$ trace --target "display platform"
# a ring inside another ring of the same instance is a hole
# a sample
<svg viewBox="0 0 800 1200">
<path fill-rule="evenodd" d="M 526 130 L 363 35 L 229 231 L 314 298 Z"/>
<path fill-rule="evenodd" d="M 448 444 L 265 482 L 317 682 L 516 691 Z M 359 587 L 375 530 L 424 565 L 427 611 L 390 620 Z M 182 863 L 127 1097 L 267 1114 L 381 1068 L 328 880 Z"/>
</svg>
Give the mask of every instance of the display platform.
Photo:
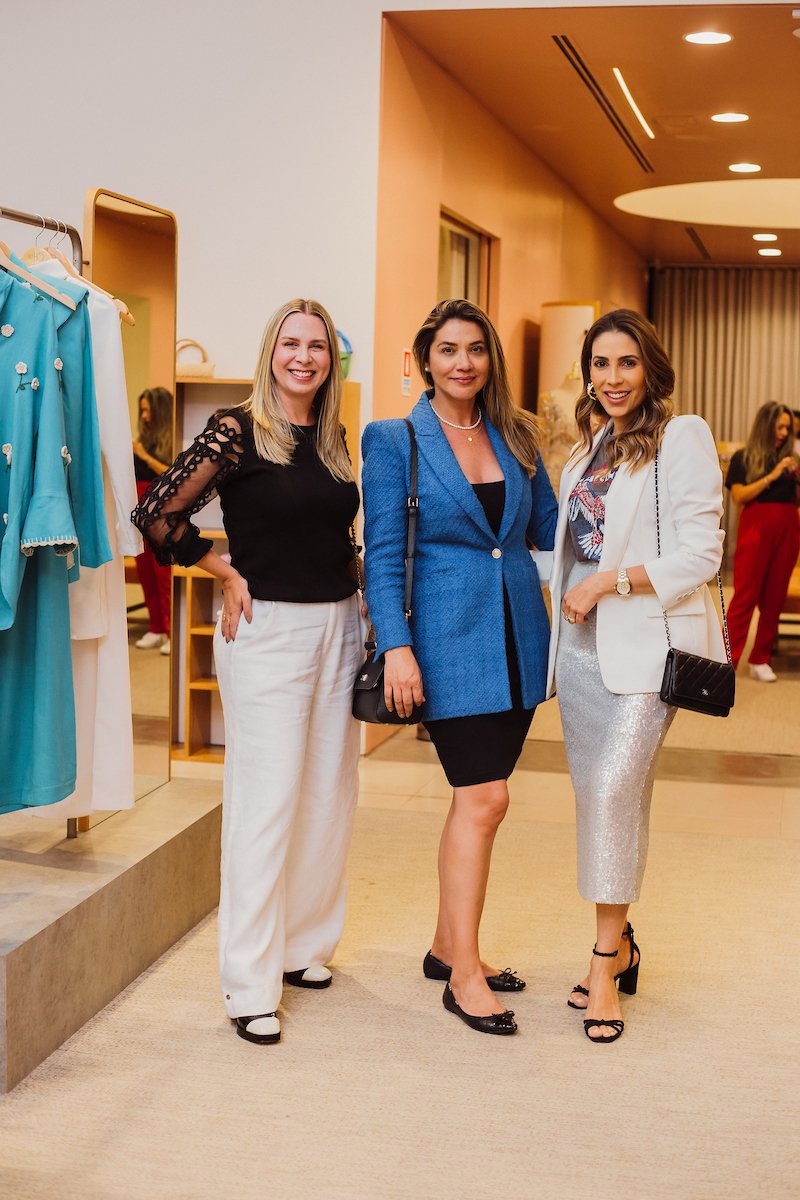
<svg viewBox="0 0 800 1200">
<path fill-rule="evenodd" d="M 42 819 L 27 811 L 0 816 L 0 1093 L 9 1091 L 218 904 L 221 783 L 215 780 L 174 779 L 138 802 L 133 810 L 111 814 L 76 839 L 66 840 L 66 821 Z"/>
</svg>

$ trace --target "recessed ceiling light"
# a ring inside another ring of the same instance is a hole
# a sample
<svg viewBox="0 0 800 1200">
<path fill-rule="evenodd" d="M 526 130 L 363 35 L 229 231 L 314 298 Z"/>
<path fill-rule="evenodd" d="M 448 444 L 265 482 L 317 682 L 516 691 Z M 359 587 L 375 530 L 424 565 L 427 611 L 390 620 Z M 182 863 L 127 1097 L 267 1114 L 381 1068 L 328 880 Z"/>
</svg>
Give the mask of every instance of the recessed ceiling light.
<svg viewBox="0 0 800 1200">
<path fill-rule="evenodd" d="M 706 31 L 688 34 L 684 36 L 684 40 L 692 44 L 709 45 L 717 45 L 726 43 L 732 40 L 731 35 L 717 32 Z"/>
<path fill-rule="evenodd" d="M 765 257 L 776 257 L 781 256 L 782 252 L 780 249 L 774 248 L 762 248 L 758 250 L 758 255 Z"/>
<path fill-rule="evenodd" d="M 772 233 L 758 233 L 753 235 L 753 240 L 760 242 L 773 242 L 778 240 L 777 235 Z"/>
<path fill-rule="evenodd" d="M 752 163 L 742 162 L 729 165 L 729 170 L 733 172 L 745 174 L 750 173 L 758 173 L 761 169 L 760 165 Z"/>
<path fill-rule="evenodd" d="M 718 123 L 741 123 L 749 120 L 749 115 L 741 113 L 727 112 L 712 115 L 711 120 Z"/>
</svg>

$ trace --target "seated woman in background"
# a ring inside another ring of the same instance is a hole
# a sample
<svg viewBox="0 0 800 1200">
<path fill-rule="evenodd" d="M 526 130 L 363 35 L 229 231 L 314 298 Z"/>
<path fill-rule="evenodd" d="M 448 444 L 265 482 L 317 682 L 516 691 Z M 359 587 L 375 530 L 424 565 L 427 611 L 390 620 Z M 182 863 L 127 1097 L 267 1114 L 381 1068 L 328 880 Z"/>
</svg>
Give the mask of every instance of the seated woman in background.
<svg viewBox="0 0 800 1200">
<path fill-rule="evenodd" d="M 154 479 L 168 469 L 173 457 L 172 438 L 174 401 L 171 391 L 161 386 L 142 391 L 139 400 L 138 439 L 132 442 L 137 493 L 140 499 Z M 164 656 L 169 654 L 172 573 L 170 566 L 160 564 L 146 540 L 143 552 L 136 557 L 137 570 L 149 616 L 149 630 L 134 644 L 141 649 L 159 649 Z"/>
<path fill-rule="evenodd" d="M 762 682 L 772 682 L 778 679 L 770 664 L 778 630 L 779 618 L 800 547 L 800 526 L 798 522 L 798 503 L 800 499 L 800 476 L 794 448 L 792 411 L 782 404 L 771 402 L 761 406 L 756 415 L 746 446 L 732 456 L 726 479 L 734 503 L 741 507 L 734 563 L 734 595 L 727 613 L 732 660 L 736 667 L 744 650 L 754 610 L 759 607 L 759 619 L 754 643 L 748 660 L 750 677 Z"/>
<path fill-rule="evenodd" d="M 494 839 L 509 804 L 508 779 L 520 754 L 537 704 L 544 699 L 549 625 L 538 577 L 525 539 L 544 551 L 551 548 L 556 518 L 556 501 L 540 456 L 536 419 L 514 403 L 499 337 L 485 312 L 465 300 L 442 301 L 427 317 L 414 341 L 414 358 L 427 386 L 410 417 L 418 444 L 419 498 L 411 618 L 404 619 L 404 566 L 410 462 L 409 430 L 401 419 L 368 424 L 363 437 L 367 598 L 376 633 L 378 654 L 384 654 L 386 707 L 407 715 L 424 700 L 422 716 L 454 792 L 439 848 L 439 913 L 432 946 L 422 965 L 426 977 L 446 982 L 443 1005 L 477 1031 L 504 1035 L 516 1033 L 516 1022 L 494 993 L 520 991 L 526 984 L 508 969 L 498 972 L 480 960 L 478 937 Z"/>
</svg>

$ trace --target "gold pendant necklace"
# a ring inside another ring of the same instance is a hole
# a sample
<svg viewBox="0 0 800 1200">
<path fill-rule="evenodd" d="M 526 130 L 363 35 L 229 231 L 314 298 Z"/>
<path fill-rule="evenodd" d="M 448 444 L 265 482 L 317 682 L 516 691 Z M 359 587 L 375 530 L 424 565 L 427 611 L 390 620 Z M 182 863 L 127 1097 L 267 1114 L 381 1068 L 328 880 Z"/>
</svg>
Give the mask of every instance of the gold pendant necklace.
<svg viewBox="0 0 800 1200">
<path fill-rule="evenodd" d="M 460 425 L 443 418 L 436 410 L 429 398 L 429 403 L 434 414 L 441 423 L 457 430 L 464 432 L 472 431 L 478 428 L 482 421 L 482 411 L 479 407 L 477 419 L 471 425 Z M 473 436 L 467 436 L 468 444 L 473 442 Z"/>
</svg>

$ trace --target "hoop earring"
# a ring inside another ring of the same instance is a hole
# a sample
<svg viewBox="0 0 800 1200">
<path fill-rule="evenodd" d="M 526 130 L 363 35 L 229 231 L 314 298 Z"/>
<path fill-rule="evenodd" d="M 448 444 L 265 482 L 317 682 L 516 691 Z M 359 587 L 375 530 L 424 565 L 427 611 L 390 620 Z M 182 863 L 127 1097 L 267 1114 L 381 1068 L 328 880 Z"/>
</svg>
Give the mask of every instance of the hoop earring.
<svg viewBox="0 0 800 1200">
<path fill-rule="evenodd" d="M 598 396 L 594 387 L 593 383 L 590 381 L 587 385 L 586 390 L 588 397 L 594 402 L 598 402 Z"/>
</svg>

